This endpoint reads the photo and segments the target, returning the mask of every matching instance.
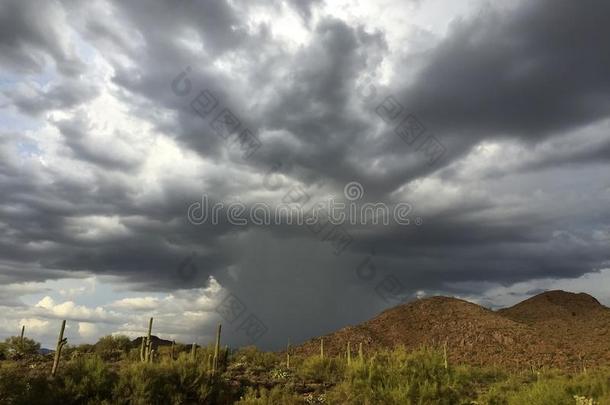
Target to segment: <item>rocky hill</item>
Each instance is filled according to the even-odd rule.
[[[447,343],[449,359],[455,362],[480,365],[500,365],[512,368],[551,366],[574,368],[610,363],[610,341],[607,334],[610,326],[610,311],[591,296],[557,291],[550,291],[528,299],[510,308],[494,311],[460,299],[439,296],[415,301],[386,310],[374,318],[361,324],[347,327],[322,337],[324,341],[325,351],[332,354],[344,353],[348,340],[354,349],[362,342],[364,351],[400,346],[413,349],[422,345],[441,346]],[[314,338],[295,348],[296,353],[309,354],[320,353],[320,338]]]
[[[151,339],[153,347],[166,346],[170,346],[172,345],[172,341],[162,339],[154,335],[151,335]],[[139,348],[143,339],[145,339],[145,337],[139,337],[132,340],[131,345],[134,348]]]
[[[576,294],[563,291],[549,291],[528,299],[512,307],[500,310],[499,314],[513,320],[527,325],[534,329],[542,338],[556,345],[571,356],[570,363],[582,366],[597,364],[610,364],[610,309],[600,304],[598,300],[588,294],[582,293]]]

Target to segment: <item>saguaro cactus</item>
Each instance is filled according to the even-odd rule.
[[[358,353],[359,357],[359,361],[363,364],[364,362],[363,349],[362,342],[360,342],[359,345],[359,349]]]
[[[219,324],[217,328],[216,340],[214,350],[212,373],[214,373],[218,370],[219,360],[220,341],[221,335],[221,324]]]
[[[147,332],[146,342],[144,346],[143,355],[141,358],[143,362],[151,362],[152,360],[151,356],[152,346],[152,341],[151,336],[152,330],[153,318],[151,317],[149,321],[148,334]]]
[[[320,343],[320,356],[323,360],[324,356],[324,340],[325,339],[321,338]]]
[[[151,341],[149,352],[148,362],[151,363],[153,362],[155,356],[154,356],[157,352],[157,348],[155,348]]]
[[[56,374],[58,367],[62,349],[67,343],[67,338],[62,337],[64,336],[66,321],[67,320],[63,320],[58,338],[55,354],[54,359],[51,375],[54,377]]]
[[[447,371],[448,367],[448,363],[447,350],[447,345],[448,343],[446,339],[443,346],[444,363],[444,367]]]
[[[24,337],[25,325],[23,325],[21,330],[20,339],[20,346],[23,347],[23,341]]]
[[[286,368],[289,369],[290,369],[290,342],[289,340],[287,344],[286,355]]]
[[[195,342],[194,341],[191,347],[191,360],[194,361],[196,360],[196,357],[197,347]]]
[[[173,360],[174,360],[175,343],[175,340],[172,340],[171,348],[170,353],[170,359]]]
[[[141,362],[145,362],[145,350],[146,340],[144,336],[141,337],[140,354],[140,358]]]
[[[347,364],[348,366],[351,365],[351,350],[350,343],[348,340],[347,345]]]

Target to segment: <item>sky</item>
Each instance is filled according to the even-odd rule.
[[[394,305],[435,295],[451,295],[497,309],[551,288],[588,293],[610,306],[610,44],[610,3],[604,0],[570,1],[398,0],[368,1],[293,0],[113,1],[3,0],[0,4],[0,338],[17,334],[25,324],[26,335],[51,348],[64,318],[69,344],[92,342],[107,334],[144,335],[149,317],[154,317],[153,333],[168,340],[209,343],[219,322],[227,344],[278,348],[363,321]],[[231,220],[229,214],[283,206],[308,210],[322,200],[406,208],[406,223],[288,223],[286,210],[270,223]],[[202,221],[205,202],[223,209],[218,221]]]

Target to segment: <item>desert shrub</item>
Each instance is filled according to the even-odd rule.
[[[248,346],[241,348],[231,354],[230,361],[243,364],[249,367],[257,368],[263,370],[271,370],[280,362],[280,358],[276,353],[259,351],[255,346]]]
[[[467,399],[469,390],[467,386],[462,385],[452,369],[445,369],[442,354],[436,351],[424,348],[411,354],[401,349],[390,351],[380,352],[362,362],[356,361],[347,368],[344,381],[339,384],[330,391],[328,396],[330,403],[371,404],[455,404]]]
[[[68,404],[98,404],[112,399],[112,391],[117,379],[116,374],[110,370],[104,362],[99,356],[93,355],[94,356],[80,357],[72,361],[67,362],[59,374],[57,379],[53,381],[54,388],[62,399],[61,403]]]
[[[80,357],[94,354],[95,350],[95,346],[90,344],[81,344],[76,346],[68,345],[62,350],[62,357],[74,360]]]
[[[302,379],[315,382],[336,382],[342,379],[345,371],[346,365],[344,360],[336,357],[327,357],[313,356],[303,360],[297,370],[297,375]]]
[[[21,363],[4,361],[0,363],[0,403],[8,405],[53,404],[58,403],[54,392],[49,385],[48,377],[42,374],[29,372],[23,368]]]
[[[570,395],[577,396],[591,397],[597,399],[601,404],[610,403],[610,370],[604,369],[600,369],[584,374],[580,374],[572,377],[566,388],[566,389]]]
[[[258,389],[252,388],[248,388],[245,394],[234,404],[243,405],[287,405],[306,404],[306,403],[303,397],[296,394],[286,387],[275,387],[271,389],[262,388]]]
[[[213,376],[206,371],[205,367],[183,356],[175,362],[149,363],[131,363],[120,369],[118,383],[115,389],[114,403],[135,405],[164,404],[183,404],[187,403],[214,404],[231,403],[232,392],[229,386],[218,376]]]
[[[587,401],[593,400],[595,404],[601,404],[610,403],[610,373],[606,370],[596,370],[587,374],[569,375],[557,370],[552,370],[536,376],[529,373],[521,374],[512,374],[504,381],[491,385],[486,393],[480,396],[481,402],[493,405],[507,405],[518,404],[526,402],[533,405],[560,404],[575,404],[578,397]]]
[[[24,337],[22,342],[19,336],[11,336],[2,343],[0,343],[0,357],[3,359],[18,359],[27,356],[38,355],[40,348],[40,344],[32,339]]]
[[[116,403],[125,404],[141,405],[148,404],[170,404],[179,403],[180,394],[178,390],[178,379],[166,368],[156,364],[136,363],[132,363],[127,365],[119,370],[119,380],[115,388],[114,399]]]
[[[501,374],[493,381],[484,379],[476,381],[482,392],[479,396],[479,402],[490,405],[506,405],[508,402],[508,397],[523,387],[536,381],[537,377],[530,372],[525,373],[505,374]],[[462,367],[467,373],[471,370],[477,370],[470,367]]]
[[[574,405],[576,399],[566,391],[565,382],[559,379],[551,379],[549,380],[541,380],[527,386],[509,397],[508,401],[508,405],[526,404],[537,405]]]
[[[110,361],[115,361],[127,357],[131,346],[131,342],[129,338],[121,335],[117,336],[108,335],[99,339],[94,348],[95,353],[100,356],[103,360]]]

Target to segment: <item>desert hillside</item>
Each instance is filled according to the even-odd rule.
[[[344,328],[320,338],[311,339],[295,349],[302,354],[318,353],[320,349],[320,339],[324,339],[324,350],[333,355],[344,351],[348,340],[354,348],[362,342],[364,351],[401,346],[411,349],[424,345],[441,346],[447,343],[449,359],[455,362],[479,365],[501,365],[513,368],[521,368],[525,365],[536,367],[551,366],[573,368],[606,364],[610,361],[610,342],[607,337],[610,326],[610,309],[603,306],[594,298],[586,294],[578,294],[559,291],[549,291],[530,298],[510,308],[494,311],[460,299],[439,296],[419,300],[394,307],[361,324]]]

